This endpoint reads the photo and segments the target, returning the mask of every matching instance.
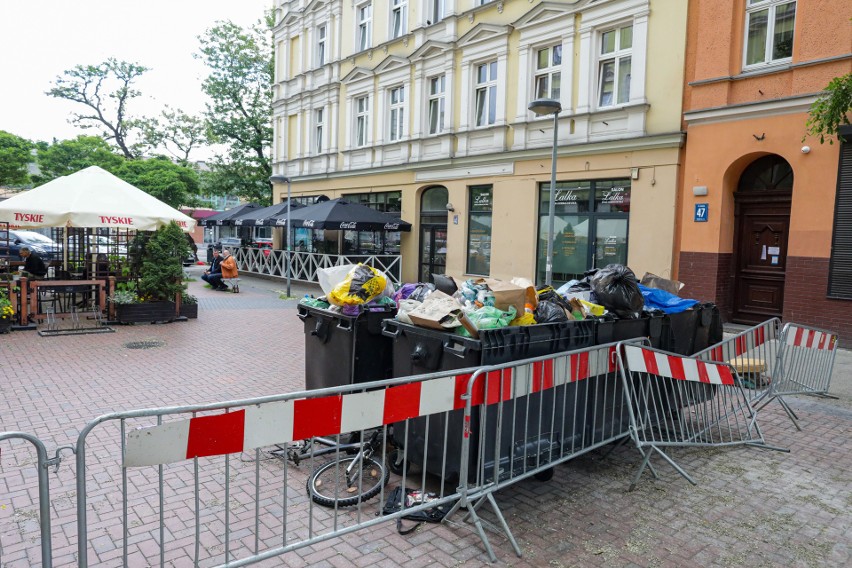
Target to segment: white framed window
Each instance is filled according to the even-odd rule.
[[[427,25],[435,24],[443,20],[445,11],[445,0],[428,0],[427,13]]]
[[[429,134],[436,134],[441,133],[444,129],[445,104],[446,75],[443,74],[429,79],[428,112],[428,130]]]
[[[354,108],[355,106],[355,136],[354,145],[357,147],[362,147],[367,145],[369,141],[369,125],[370,111],[369,96],[355,98]]]
[[[475,66],[476,77],[475,100],[475,122],[476,126],[485,126],[494,124],[496,121],[497,87],[497,62],[494,61],[481,64]]]
[[[633,26],[626,26],[606,31],[600,34],[598,97],[598,107],[604,107],[628,103],[630,96],[630,89],[633,35]]]
[[[356,34],[357,47],[360,52],[371,47],[372,37],[372,3],[368,1],[359,4],[355,6],[357,27]]]
[[[402,138],[404,129],[404,116],[405,88],[401,86],[389,89],[389,139],[396,142]]]
[[[476,6],[481,6],[491,2],[493,0],[476,0]]]
[[[535,65],[534,88],[534,99],[547,98],[556,100],[560,100],[561,79],[562,47],[561,43],[553,46],[542,48],[535,51],[536,60]]]
[[[315,152],[318,154],[322,153],[323,149],[324,114],[324,109],[320,108],[321,109],[315,109],[314,114],[314,128],[315,134],[314,138],[315,148]]]
[[[407,33],[407,0],[391,0],[391,10],[390,33],[390,39],[398,38]]]
[[[327,32],[328,28],[326,24],[322,24],[316,28],[316,48],[315,52],[316,66],[319,67],[323,66],[326,62],[327,52]]]
[[[783,62],[791,59],[792,55],[796,10],[796,0],[747,0],[746,13],[746,32],[744,56],[744,68]]]

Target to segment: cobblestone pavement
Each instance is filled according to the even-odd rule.
[[[496,533],[491,538],[500,564],[518,566],[849,566],[852,561],[852,354],[841,350],[832,385],[840,401],[791,396],[788,400],[800,417],[803,431],[798,433],[776,403],[759,415],[767,442],[792,449],[789,454],[752,448],[707,451],[694,449],[671,452],[677,460],[699,483],[693,487],[660,462],[658,481],[646,476],[633,493],[626,490],[639,462],[637,452],[626,445],[606,457],[596,452],[558,467],[550,482],[524,481],[498,492],[497,500],[523,551],[523,559],[515,557],[508,542]],[[0,336],[0,431],[22,430],[40,437],[52,455],[57,447],[73,443],[86,422],[104,413],[141,408],[208,403],[297,391],[304,386],[304,333],[293,301],[278,298],[283,283],[244,278],[238,295],[206,290],[200,280],[189,285],[200,300],[199,320],[165,325],[118,326],[113,334],[43,337],[29,331]],[[477,535],[465,524],[425,525],[409,536],[399,536],[391,522],[265,561],[260,566],[488,566]],[[37,499],[32,450],[25,442],[0,442],[0,568],[39,565]],[[121,504],[106,487],[119,483],[120,432],[106,427],[91,438],[89,456],[89,565],[116,566],[121,564]],[[143,473],[129,477],[129,566],[159,565],[157,500],[142,484]],[[57,474],[50,474],[55,566],[76,565],[74,461],[66,454]],[[200,478],[202,504],[206,507],[201,547],[205,565],[213,564],[210,555],[223,553],[220,496],[225,474],[236,480],[253,469],[254,453],[232,458],[230,470],[212,471]],[[190,566],[194,549],[192,507],[166,507],[166,566]],[[233,546],[250,546],[254,538],[253,510],[244,504],[253,500],[236,481],[230,497],[234,512],[231,522]],[[192,488],[180,467],[166,491],[191,500]],[[283,513],[280,509],[259,527],[261,542],[275,540]],[[258,468],[263,480],[282,475],[282,462],[269,459]],[[304,495],[304,474],[292,471],[294,494]],[[294,297],[315,289],[294,285]],[[148,349],[128,349],[132,342],[148,342]]]

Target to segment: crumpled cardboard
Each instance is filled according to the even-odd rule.
[[[437,290],[429,295],[423,303],[407,314],[413,324],[418,326],[445,331],[462,326],[475,338],[479,337],[475,326],[466,316],[460,304],[451,296]]]

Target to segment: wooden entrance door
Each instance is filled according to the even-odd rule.
[[[792,188],[792,170],[787,162],[777,156],[768,156],[755,161],[743,174],[735,197],[736,211],[734,298],[733,321],[741,323],[757,323],[782,315],[783,308]]]

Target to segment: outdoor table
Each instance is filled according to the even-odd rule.
[[[52,292],[56,316],[70,313],[70,309],[76,304],[77,294],[83,295],[83,303],[94,290],[100,307],[102,311],[106,309],[106,280],[30,280],[29,285],[30,292],[29,299],[31,317],[35,320],[43,320],[47,315],[41,312],[40,306],[43,300],[42,294],[46,292]]]

